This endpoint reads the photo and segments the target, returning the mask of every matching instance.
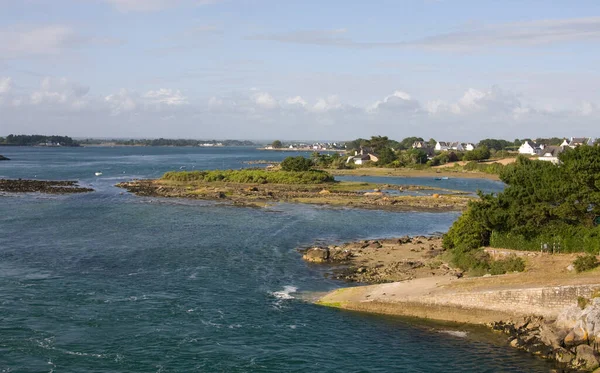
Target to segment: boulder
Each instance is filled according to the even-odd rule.
[[[367,241],[369,242],[365,242],[361,247],[361,249],[367,248],[378,249],[383,247],[383,245],[378,241]]]
[[[343,249],[339,247],[334,247],[329,250],[329,254],[328,259],[329,261],[333,261],[340,262],[349,260],[352,256],[352,252],[349,250]]]
[[[328,190],[324,189],[320,191],[319,194],[322,195],[328,195],[332,193]]]
[[[0,161],[6,160],[10,160],[10,158],[8,158],[2,155],[0,155]]]
[[[320,247],[315,247],[307,250],[303,256],[303,259],[308,262],[317,263],[322,263],[327,261],[329,257],[329,250],[328,248]]]
[[[563,342],[565,346],[569,347],[576,346],[583,344],[587,344],[589,340],[589,336],[584,324],[581,320],[565,337]]]
[[[592,347],[588,345],[579,345],[576,349],[576,354],[575,361],[573,365],[579,368],[587,370],[594,370],[600,366],[600,361],[597,355]]]
[[[562,364],[568,364],[572,361],[575,356],[572,353],[565,349],[561,347],[561,348],[556,349],[554,353],[554,360]]]

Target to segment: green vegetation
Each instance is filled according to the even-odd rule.
[[[259,169],[246,169],[242,170],[228,170],[194,171],[168,172],[163,175],[162,179],[179,182],[220,182],[243,183],[274,184],[312,184],[329,183],[334,182],[334,177],[325,172],[315,170],[300,172],[276,171],[270,171]]]
[[[474,275],[478,276],[488,273],[493,275],[497,275],[514,272],[522,272],[525,268],[525,263],[522,258],[512,255],[500,260],[493,260],[482,248],[474,249],[467,249],[465,245],[464,247],[456,248],[450,252],[450,261],[457,267]]]
[[[276,149],[282,148],[283,147],[283,143],[280,140],[276,140],[272,142],[271,146]]]
[[[302,172],[311,170],[314,165],[312,160],[301,156],[297,156],[295,157],[287,157],[281,162],[280,166],[283,171],[296,172]]]
[[[324,168],[337,169],[346,169],[355,167],[353,163],[350,164],[346,163],[346,157],[344,157],[338,153],[328,154],[321,154],[317,152],[313,152],[311,155],[311,159],[316,167]]]
[[[597,268],[600,264],[596,256],[591,254],[585,254],[587,255],[578,256],[573,263],[575,269],[578,273],[591,270]]]
[[[11,134],[4,138],[0,138],[0,145],[30,146],[39,145],[66,146],[71,147],[78,146],[80,145],[71,138],[67,136],[62,136],[30,135],[15,135]]]
[[[598,253],[600,249],[600,227],[594,225],[594,220],[600,213],[600,146],[581,146],[575,149],[569,149],[559,155],[560,165],[519,157],[514,164],[504,166],[500,173],[500,179],[508,185],[503,192],[496,194],[480,194],[480,200],[470,202],[467,210],[453,225],[444,238],[444,246],[454,252],[459,259],[464,261],[463,256],[477,257],[476,253],[479,247],[488,245],[506,248],[526,250],[552,249],[562,252],[581,252]]]
[[[480,146],[469,152],[464,153],[464,155],[462,159],[466,161],[473,161],[484,160],[489,159],[491,154],[490,151],[487,146],[483,145],[480,145]]]

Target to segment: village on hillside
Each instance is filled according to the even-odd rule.
[[[408,137],[400,141],[390,139],[386,136],[374,136],[369,139],[360,138],[352,141],[340,142],[291,142],[287,143],[277,140],[259,149],[266,150],[293,151],[301,151],[312,152],[318,165],[328,168],[342,168],[373,165],[381,167],[418,167],[451,165],[463,161],[461,166],[468,162],[490,162],[504,159],[508,161],[520,154],[529,158],[558,163],[558,155],[568,148],[574,148],[581,145],[591,146],[597,143],[597,139],[590,137],[549,138],[527,139],[510,141],[499,139],[484,139],[476,143],[470,142],[425,140],[418,137]]]

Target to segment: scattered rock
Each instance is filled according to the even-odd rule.
[[[79,187],[77,181],[54,181],[32,180],[27,180],[19,179],[15,180],[7,179],[0,179],[0,192],[25,193],[37,192],[51,194],[60,194],[81,193],[95,191],[90,188]]]
[[[307,250],[303,256],[303,260],[314,263],[323,263],[327,261],[329,257],[329,249],[325,247],[315,247]]]
[[[600,366],[600,361],[597,352],[591,346],[587,345],[579,345],[576,349],[575,363],[572,363],[573,366],[579,368],[587,370],[594,370]]]

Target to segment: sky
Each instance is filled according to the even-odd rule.
[[[600,1],[594,0],[318,0],[0,0],[0,134],[55,134],[79,137],[238,139],[290,139],[340,140],[382,135],[397,139],[412,136],[449,141],[476,141],[483,138],[600,137]]]

